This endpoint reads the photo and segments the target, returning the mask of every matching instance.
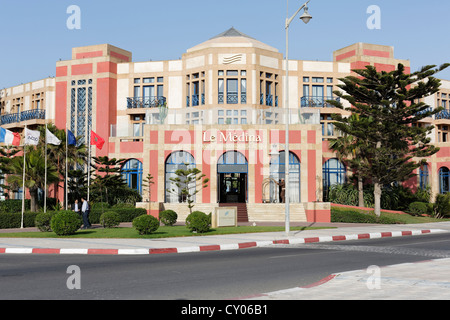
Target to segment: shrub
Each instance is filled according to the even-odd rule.
[[[121,221],[120,219],[120,215],[117,212],[113,211],[108,211],[104,213],[103,213],[100,218],[100,224],[105,228],[113,228],[119,226]]]
[[[389,217],[383,216],[377,217],[373,212],[369,212],[365,213],[359,211],[353,210],[338,210],[332,207],[331,214],[331,222],[354,223],[359,223],[382,224],[396,224],[399,222]]]
[[[158,229],[160,224],[158,219],[150,215],[145,214],[137,217],[133,220],[132,224],[134,228],[138,231],[140,235],[150,234]]]
[[[423,202],[413,202],[409,205],[408,209],[408,213],[414,216],[421,216],[429,213],[428,210],[428,204]]]
[[[98,208],[96,209],[92,209],[89,216],[91,223],[100,223],[100,218],[101,216],[104,212],[113,210],[120,215],[120,222],[132,222],[134,218],[138,217],[138,216],[147,214],[147,213],[146,209],[142,208],[119,208],[109,209],[105,208],[105,210],[103,210]]]
[[[169,226],[173,226],[177,221],[178,216],[176,212],[172,210],[163,210],[165,211],[160,212],[159,216],[160,220],[164,225]]]
[[[91,210],[96,209],[105,209],[110,207],[110,205],[106,202],[93,202],[89,203]]]
[[[80,228],[82,224],[82,220],[79,214],[72,211],[67,210],[67,211],[63,210],[58,212],[52,217],[51,222],[51,229],[58,235],[69,235],[73,234]]]
[[[332,210],[331,213],[331,222],[355,223],[376,223],[376,217],[374,214],[368,213],[364,213],[356,211],[350,210]]]
[[[52,214],[48,212],[44,212],[37,214],[35,220],[35,226],[42,232],[50,232],[51,230],[51,224]]]
[[[450,215],[450,193],[445,193],[447,194],[437,194],[433,208],[433,213],[435,218],[442,218],[448,215]]]
[[[199,211],[195,211],[188,215],[186,219],[186,227],[192,231],[201,233],[208,232],[210,228],[211,224],[211,216],[204,213],[204,212]]]
[[[21,210],[17,211],[19,212],[13,213],[0,213],[0,229],[19,228],[21,227],[21,221],[22,217]],[[34,227],[35,225],[35,219],[37,214],[38,213],[34,212],[25,211],[24,213],[23,220],[23,226],[26,227]]]

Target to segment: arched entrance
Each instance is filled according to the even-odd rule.
[[[247,160],[241,152],[235,151],[227,151],[220,157],[217,165],[218,199],[218,203],[246,203],[247,199],[247,188],[248,166]]]

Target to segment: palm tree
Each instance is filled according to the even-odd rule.
[[[63,129],[57,129],[55,125],[51,124],[47,125],[49,131],[53,133],[57,138],[61,140],[61,145],[55,145],[47,144],[47,160],[55,166],[60,175],[58,183],[55,183],[55,190],[58,195],[59,181],[63,181],[63,185],[64,191],[67,187],[65,179],[66,171],[66,131]],[[85,165],[87,156],[87,147],[83,144],[78,145],[69,145],[67,149],[67,157],[69,170],[79,165],[81,166]],[[44,145],[45,127],[40,127],[41,135],[40,145]],[[41,149],[45,151],[45,148]]]
[[[22,188],[23,192],[23,196],[25,196],[25,188],[29,189],[31,201],[31,211],[36,212],[38,208],[37,199],[38,193],[38,189],[43,189],[45,184],[45,160],[42,156],[41,150],[30,147],[26,147],[25,178],[25,186],[23,186],[23,156],[14,157],[8,165],[8,169],[11,174],[7,178],[8,183]],[[55,183],[59,181],[58,173],[55,166],[51,164],[47,164],[47,179],[48,183]]]
[[[4,180],[6,175],[10,173],[8,170],[8,166],[11,161],[14,157],[19,151],[18,147],[12,146],[2,146],[4,147],[0,147],[0,180]],[[6,189],[9,193],[9,190],[13,189],[13,186],[2,184],[0,184],[0,188]]]

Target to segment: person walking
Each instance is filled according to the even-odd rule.
[[[72,207],[73,211],[79,214],[81,214],[80,209],[79,202],[78,204],[78,199],[76,199]]]
[[[88,202],[83,198],[80,200],[82,201],[82,205],[81,209],[83,221],[83,228],[81,229],[86,229],[91,227],[91,225],[89,221],[89,217],[90,209]]]

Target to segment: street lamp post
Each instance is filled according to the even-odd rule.
[[[290,210],[289,187],[289,154],[290,156],[289,147],[289,125],[290,119],[289,96],[289,68],[288,64],[289,62],[288,58],[289,38],[289,27],[291,23],[297,14],[304,8],[304,12],[300,18],[306,25],[313,17],[308,13],[308,9],[307,5],[311,1],[309,0],[300,7],[292,17],[289,17],[289,0],[287,0],[287,15],[285,27],[286,35],[286,45],[285,68],[286,83],[285,86],[285,152],[285,217],[285,230],[288,234],[290,230]]]

